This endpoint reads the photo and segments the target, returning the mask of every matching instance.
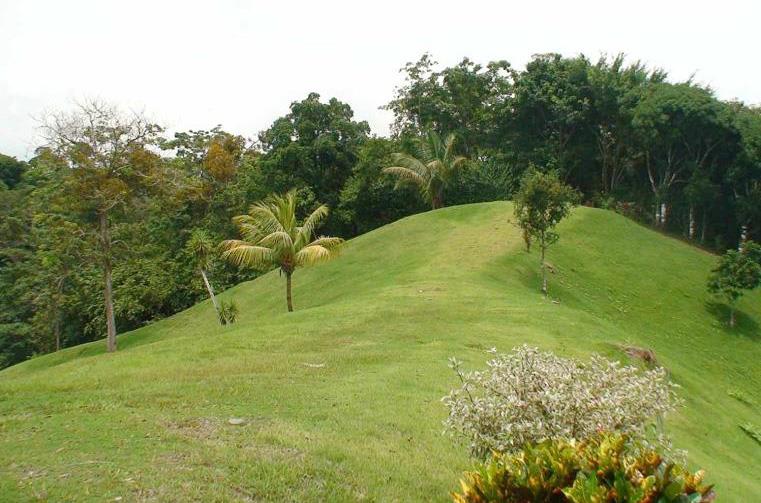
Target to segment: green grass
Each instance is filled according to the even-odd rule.
[[[692,466],[706,468],[722,502],[748,502],[761,498],[761,448],[739,425],[758,424],[761,399],[761,295],[757,292],[741,300],[737,329],[723,326],[725,312],[708,302],[704,281],[716,257],[606,211],[580,208],[560,228],[561,240],[548,255],[557,272],[550,277],[551,303],[539,295],[538,256],[524,252],[509,203],[492,203],[448,208],[404,219],[351,241],[338,260],[294,274],[295,313],[285,313],[284,281],[276,272],[224,292],[223,298],[234,298],[242,310],[237,325],[218,327],[208,301],[170,318],[119,337],[118,353],[104,355],[104,342],[92,343],[32,360],[0,372],[0,500],[139,500],[446,501],[463,470],[471,466],[466,447],[441,434],[445,410],[439,399],[457,382],[446,361],[455,355],[471,368],[483,367],[490,346],[506,351],[523,342],[579,358],[595,352],[626,361],[619,344],[650,347],[678,384],[686,406],[666,422],[678,447],[687,448]],[[230,417],[247,418],[246,426],[228,425]]]

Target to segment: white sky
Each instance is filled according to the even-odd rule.
[[[738,98],[750,103],[761,103],[760,35],[761,4],[758,0],[558,1],[536,0],[487,2],[482,0],[424,2],[388,0],[360,1],[163,1],[0,0],[0,152],[26,159],[35,147],[35,122],[32,117],[45,110],[67,108],[74,98],[97,97],[128,107],[145,110],[151,118],[174,130],[209,128],[221,123],[226,130],[252,138],[288,110],[289,104],[316,90],[325,100],[333,96],[352,105],[358,119],[367,120],[376,134],[387,134],[391,116],[377,108],[388,102],[402,77],[397,70],[428,50],[441,64],[452,65],[465,55],[480,63],[504,58],[520,69],[534,53],[557,52],[570,56],[582,52],[591,58],[620,52],[668,70],[672,79],[685,79],[695,72],[698,81],[712,85],[722,98]]]

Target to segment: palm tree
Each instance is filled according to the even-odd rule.
[[[423,139],[419,141],[414,155],[399,153],[392,154],[392,159],[396,166],[384,168],[383,172],[393,175],[398,178],[397,186],[403,183],[411,183],[418,186],[424,198],[431,203],[433,209],[444,207],[444,190],[449,184],[453,176],[465,163],[467,158],[455,155],[456,135],[449,134],[444,142],[435,131],[428,131]]]
[[[314,210],[299,227],[296,216],[297,200],[295,191],[291,191],[283,195],[272,195],[266,199],[252,205],[247,215],[240,215],[233,219],[243,239],[223,241],[222,245],[224,258],[239,266],[249,266],[263,271],[277,266],[286,277],[286,295],[288,311],[293,311],[291,288],[292,282],[292,275],[297,268],[328,260],[335,256],[343,240],[337,237],[322,237],[312,240],[314,231],[328,214],[328,207],[323,205]]]
[[[212,254],[214,253],[215,247],[211,237],[204,229],[196,229],[192,234],[186,245],[187,249],[192,253],[196,260],[196,264],[210,297],[218,318],[221,324],[220,310],[212,287],[208,279],[207,274]]]

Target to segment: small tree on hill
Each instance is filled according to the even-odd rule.
[[[752,290],[761,285],[761,246],[751,241],[744,243],[743,251],[729,250],[720,257],[718,264],[712,271],[708,281],[708,291],[712,294],[722,298],[727,302],[730,311],[729,326],[734,327],[736,323],[735,311],[737,302],[747,290]]]
[[[297,199],[295,190],[283,195],[273,195],[266,199],[251,206],[248,214],[235,217],[234,221],[244,240],[227,240],[222,243],[223,257],[239,266],[247,266],[262,270],[278,267],[286,277],[286,293],[288,312],[293,311],[291,290],[292,274],[297,268],[329,260],[335,256],[343,240],[337,237],[328,237],[322,236],[313,240],[313,233],[328,214],[328,207],[323,205],[314,210],[299,226],[297,222]]]
[[[196,229],[192,234],[186,245],[189,252],[192,253],[196,261],[196,265],[205,285],[220,323],[223,323],[219,306],[212,287],[208,279],[207,272],[209,268],[212,256],[216,247],[210,235],[204,229]]]
[[[444,191],[458,170],[464,166],[467,158],[455,154],[456,136],[452,133],[443,141],[435,131],[429,131],[423,139],[419,141],[414,155],[403,153],[395,153],[391,155],[395,166],[384,168],[382,172],[396,176],[398,180],[397,184],[410,183],[418,186],[423,197],[430,202],[432,209],[437,209],[444,206]]]
[[[576,203],[578,199],[578,193],[571,187],[561,182],[555,172],[542,173],[532,168],[527,171],[522,180],[520,188],[514,199],[515,209],[515,215],[523,233],[528,249],[530,240],[536,240],[539,246],[541,255],[542,285],[542,291],[546,297],[548,293],[545,257],[547,248],[558,240],[559,236],[554,230],[557,224],[568,215],[571,209]]]

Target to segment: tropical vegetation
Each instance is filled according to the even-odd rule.
[[[322,204],[307,216],[299,226],[297,219],[297,195],[294,190],[284,195],[272,195],[265,200],[252,205],[248,214],[238,216],[233,219],[243,239],[222,241],[223,257],[238,266],[250,267],[264,271],[277,267],[286,279],[286,301],[288,312],[293,311],[292,292],[292,276],[296,269],[326,261],[335,257],[343,240],[336,237],[322,236],[314,238],[315,231],[328,214],[328,207]]]
[[[704,484],[705,474],[703,470],[692,473],[684,466],[669,459],[656,450],[640,446],[624,435],[605,433],[599,433],[585,441],[549,440],[527,445],[515,453],[494,455],[491,460],[479,466],[475,471],[467,472],[461,483],[461,492],[453,494],[455,503],[520,503],[524,502],[545,503],[599,503],[603,502],[638,503],[658,502],[665,503],[708,503],[717,499],[713,486]]]

